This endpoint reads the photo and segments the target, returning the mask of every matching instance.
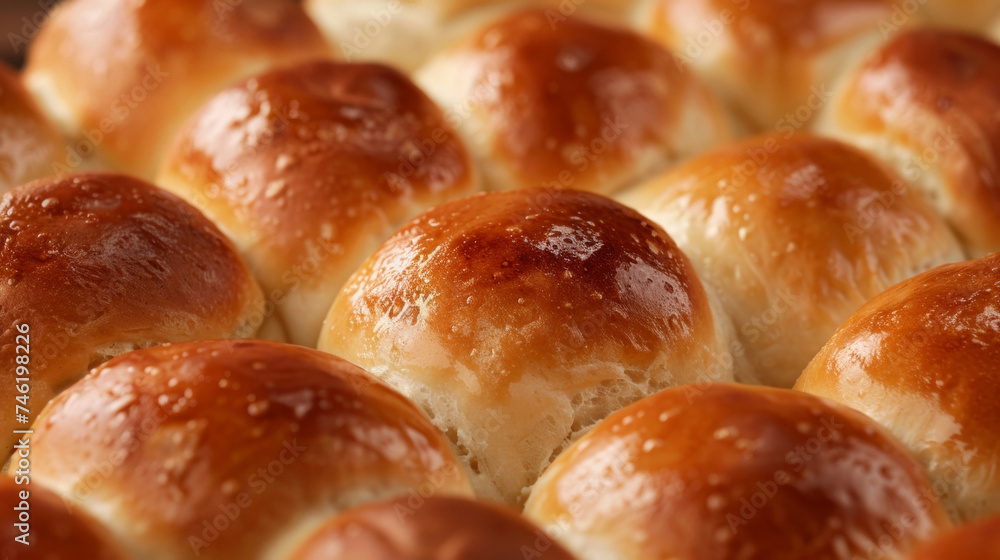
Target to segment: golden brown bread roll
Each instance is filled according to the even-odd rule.
[[[13,477],[0,476],[0,520],[0,556],[5,560],[126,560],[127,556],[114,541],[109,532],[84,511],[67,506],[60,497],[39,484],[30,482],[30,477],[20,479],[18,484]]]
[[[1000,512],[1000,473],[996,467],[1000,458],[1000,405],[1000,381],[995,372],[1000,359],[1000,303],[1000,253],[978,260],[938,267],[884,291],[847,320],[809,365],[795,385],[797,389],[841,402],[870,416],[901,440],[927,467],[933,479],[947,488],[941,499],[953,517],[960,520]]]
[[[984,521],[958,528],[941,536],[922,546],[915,552],[909,556],[907,560],[952,560],[966,558],[973,558],[977,560],[1000,560],[1000,517],[993,517]]]
[[[905,17],[896,24],[896,0],[651,0],[640,20],[641,27],[676,53],[678,64],[688,67],[714,87],[753,129],[798,130],[810,122],[829,101],[840,74],[886,38],[887,31],[915,24],[919,17]]]
[[[439,50],[493,19],[499,18],[516,9],[526,7],[545,7],[548,20],[554,27],[573,14],[583,14],[619,21],[629,20],[634,0],[592,0],[571,2],[563,0],[371,0],[364,2],[353,0],[306,0],[304,7],[324,32],[331,44],[336,45],[347,61],[371,60],[382,62],[407,70],[415,69]]]
[[[228,240],[203,215],[177,197],[139,180],[116,174],[94,173],[40,180],[8,191],[0,201],[0,363],[11,366],[11,383],[0,384],[0,400],[10,404],[10,412],[0,415],[1,451],[6,459],[15,439],[10,430],[28,428],[27,422],[16,422],[14,411],[15,397],[27,394],[28,419],[38,414],[47,401],[106,359],[130,350],[162,343],[201,339],[252,336],[263,321],[261,291]],[[13,371],[15,363],[27,370]]]
[[[136,558],[283,558],[304,535],[337,512],[364,503],[403,495],[470,494],[467,478],[451,454],[445,439],[409,401],[342,359],[305,348],[264,341],[209,341],[157,347],[129,353],[107,362],[54,400],[33,427],[31,454],[32,480],[47,486],[104,522]]]
[[[198,112],[174,144],[158,182],[200,208],[232,238],[276,307],[272,319],[292,343],[308,346],[316,345],[321,323],[339,289],[361,262],[404,222],[430,206],[476,190],[479,182],[464,145],[432,101],[401,73],[383,65],[313,62],[259,75],[224,90]]]
[[[867,417],[834,403],[789,390],[722,384],[698,384],[668,389],[611,415],[556,459],[536,485],[524,511],[529,518],[546,527],[583,560],[639,560],[654,559],[701,560],[853,560],[859,558],[901,559],[901,553],[950,525],[923,470],[896,441]]]
[[[682,71],[668,51],[632,31],[571,16],[553,25],[545,10],[521,11],[485,26],[466,39],[438,55],[418,72],[417,80],[446,110],[466,137],[481,166],[489,188],[496,190],[530,187],[563,187],[606,193],[617,191],[660,167],[696,153],[730,137],[728,119],[710,93],[690,74]]]
[[[875,53],[848,79],[818,126],[819,131],[861,146],[894,166],[903,177],[923,191],[959,234],[971,256],[981,256],[1000,249],[1000,121],[996,108],[1000,94],[1000,46],[976,36],[942,30],[922,29],[900,35]]]
[[[714,288],[733,323],[759,378],[766,383],[790,388],[803,369],[841,323],[870,298],[899,281],[937,265],[964,259],[961,248],[943,219],[894,173],[853,147],[811,135],[772,133],[705,153],[621,196],[622,201],[640,210],[664,228],[692,260],[701,277]]]
[[[425,500],[401,498],[360,507],[341,514],[314,532],[287,560],[507,560],[531,558],[541,560],[574,560],[573,556],[544,532],[513,511],[491,504],[453,497],[432,497]]]
[[[73,154],[82,157],[97,156],[104,165],[151,179],[171,139],[187,117],[211,95],[233,81],[272,67],[331,54],[331,49],[296,0],[70,0],[55,8],[31,45],[25,72],[25,84],[37,96],[43,109],[72,141]]]
[[[4,64],[0,63],[0,193],[23,183],[59,172],[61,167],[70,163],[60,137],[38,108],[22,85],[18,76]]]
[[[337,298],[324,325],[319,348],[341,356],[371,371],[417,403],[452,441],[470,471],[478,496],[517,505],[557,452],[588,427],[615,410],[660,389],[697,380],[731,380],[742,371],[728,320],[705,290],[687,259],[662,230],[635,212],[600,195],[568,190],[528,189],[468,197],[430,209],[395,233],[354,275]]]

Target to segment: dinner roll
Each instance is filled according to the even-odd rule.
[[[811,135],[771,133],[706,153],[625,194],[621,200],[646,214],[664,228],[692,260],[701,277],[712,286],[736,326],[737,332],[760,379],[771,385],[790,387],[810,360],[843,321],[869,299],[899,281],[939,264],[963,260],[962,249],[943,220],[899,177],[853,147]]]
[[[524,511],[528,517],[546,527],[583,560],[638,560],[653,559],[708,560],[756,559],[767,560],[852,560],[860,558],[897,559],[915,544],[949,525],[923,470],[895,440],[865,416],[834,403],[789,390],[724,384],[698,384],[665,390],[611,415],[556,459],[536,485]]]
[[[25,72],[26,85],[38,98],[42,107],[73,141],[72,150],[77,157],[97,156],[104,165],[146,178],[153,176],[168,144],[186,118],[211,95],[233,81],[274,66],[331,54],[330,47],[296,0],[69,0],[55,8],[31,45]]]
[[[552,26],[557,26],[569,16],[578,13],[623,22],[628,20],[635,0],[578,0],[574,2],[563,0],[371,0],[364,2],[353,0],[305,0],[305,8],[326,35],[330,43],[336,45],[347,61],[370,60],[383,62],[407,70],[415,69],[437,51],[493,19],[497,19],[516,9],[530,6],[546,8],[546,16]]]
[[[357,508],[342,514],[318,529],[288,560],[511,560],[515,559],[574,560],[573,556],[541,530],[513,511],[495,505],[452,497],[432,497],[425,500],[416,500],[404,497]]]
[[[963,558],[974,558],[978,560],[1000,560],[1000,517],[993,517],[985,521],[963,527],[947,533],[920,547],[916,552],[909,556],[907,560],[951,560]]]
[[[0,525],[0,556],[5,560],[124,560],[128,557],[111,538],[110,533],[85,512],[75,508],[67,508],[59,496],[38,484],[29,483],[31,477],[17,479],[21,483],[15,483],[15,478],[0,475],[0,505],[3,521]],[[30,460],[30,449],[26,460]]]
[[[830,99],[839,76],[898,27],[907,27],[920,20],[917,16],[898,17],[894,0],[649,0],[644,17],[640,18],[642,28],[675,52],[678,62],[708,81],[753,129],[797,130],[805,126]]]
[[[522,11],[483,27],[465,40],[438,55],[418,72],[417,81],[443,106],[470,143],[491,190],[531,187],[564,187],[606,193],[614,192],[663,166],[706,149],[729,137],[728,119],[707,89],[677,65],[669,52],[632,31],[570,16],[553,26],[544,9]]]
[[[94,173],[40,180],[8,191],[0,200],[0,364],[7,366],[11,382],[0,384],[0,401],[11,404],[9,411],[0,416],[0,450],[6,459],[16,438],[11,430],[28,428],[28,423],[52,397],[84,375],[88,369],[120,353],[161,343],[211,338],[252,336],[261,324],[262,293],[227,239],[204,216],[178,198],[140,180],[114,174]],[[23,422],[14,417],[15,397],[27,409]]]
[[[165,346],[131,352],[109,361],[52,401],[32,429],[32,480],[56,490],[63,498],[93,514],[111,528],[134,557],[156,559],[285,558],[288,545],[338,511],[364,503],[402,495],[469,494],[468,481],[440,433],[409,401],[342,359],[305,348],[264,341],[208,341]]]
[[[21,84],[18,76],[4,64],[0,63],[0,193],[32,180],[57,173],[67,161],[67,155],[59,135],[42,114]]]
[[[308,346],[316,345],[321,323],[340,287],[361,262],[403,223],[431,205],[477,190],[478,179],[464,145],[436,106],[400,72],[381,65],[314,62],[258,75],[219,93],[193,118],[172,148],[158,182],[199,207],[231,237],[265,289],[269,302],[275,305],[274,321],[292,343]]]
[[[449,437],[469,470],[478,496],[514,505],[522,503],[535,479],[563,447],[605,415],[660,389],[697,380],[732,380],[742,369],[729,322],[703,287],[686,257],[663,231],[632,210],[599,195],[569,190],[530,189],[474,196],[443,204],[422,214],[395,234],[358,270],[338,296],[323,327],[319,348],[353,361],[384,380],[417,403]]]
[[[1000,438],[1000,378],[995,374],[1000,358],[1000,253],[982,259],[939,267],[892,287],[868,303],[848,319],[804,371],[795,388],[839,401],[868,415],[888,429],[925,464],[936,484],[942,487],[942,500],[956,520],[964,520],[1000,512]]]
[[[923,29],[900,35],[873,55],[846,82],[819,126],[820,131],[859,145],[893,165],[909,181],[925,192],[938,210],[946,216],[973,257],[1000,250],[1000,127],[1000,116],[996,109],[1000,99],[1000,46],[978,37],[944,30]]]

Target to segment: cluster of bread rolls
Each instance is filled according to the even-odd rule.
[[[828,560],[1000,557],[1000,255],[1000,1],[915,0],[67,0],[54,9],[33,39],[24,71],[0,70],[0,284],[0,428],[6,474],[0,477],[0,553],[4,559],[513,560]]]

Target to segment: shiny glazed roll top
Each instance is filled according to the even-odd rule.
[[[331,56],[331,49],[296,0],[69,0],[56,6],[32,42],[25,71],[25,83],[38,99],[42,108],[72,142],[73,155],[83,158],[96,156],[102,165],[145,178],[153,177],[169,143],[187,117],[212,95],[233,81],[266,69],[312,58]]]
[[[701,277],[712,286],[732,319],[749,358],[762,382],[790,388],[807,364],[844,320],[871,298],[893,284],[936,265],[965,259],[960,246],[943,220],[901,178],[859,150],[839,142],[809,135],[772,133],[705,153],[629,192],[620,199],[658,222],[690,257]]]
[[[614,413],[558,457],[536,485],[524,510],[527,517],[547,528],[583,560],[636,560],[659,559],[696,560],[854,560],[858,558],[902,559],[905,552],[950,525],[922,468],[898,442],[865,416],[841,405],[791,390],[724,384],[695,384],[668,389]]]
[[[1000,458],[1000,317],[1000,255],[995,254],[985,258],[939,267],[892,287],[868,303],[847,320],[804,371],[795,388],[841,402],[864,413],[886,427],[922,461],[941,490],[941,498],[955,520],[966,520],[1000,512],[1000,472],[995,468]]]
[[[561,187],[605,193],[617,191],[653,171],[718,144],[730,137],[728,118],[708,90],[676,64],[671,53],[635,32],[572,16],[553,23],[545,9],[521,11],[491,23],[435,57],[417,73],[417,80],[442,106],[467,139],[492,190],[532,187]]]
[[[0,362],[10,367],[10,383],[0,384],[0,397],[11,404],[10,414],[0,415],[0,453],[6,458],[16,437],[11,434],[11,429],[25,429],[48,401],[95,366],[120,353],[157,344],[201,339],[253,336],[263,321],[263,302],[258,286],[230,243],[211,222],[184,201],[143,181],[116,174],[94,173],[44,179],[10,190],[0,200]],[[25,421],[19,423],[13,409],[16,397],[27,399]]]
[[[817,127],[820,132],[841,138],[868,150],[894,166],[903,177],[921,190],[958,233],[971,257],[982,256],[1000,249],[1000,115],[996,108],[1000,100],[1000,46],[978,36],[933,29],[920,29],[899,36],[876,52],[847,80]]]
[[[33,427],[31,454],[32,482],[54,489],[64,500],[102,520],[133,557],[153,559],[255,559],[284,558],[299,540],[330,517],[352,506],[402,495],[471,494],[465,473],[451,454],[446,440],[408,400],[342,359],[310,349],[264,341],[210,341],[156,347],[125,354],[97,369],[52,402]]]
[[[662,230],[630,209],[599,195],[571,190],[530,189],[473,196],[440,205],[416,218],[391,237],[354,275],[337,298],[324,325],[319,347],[361,365],[419,404],[450,439],[469,468],[478,496],[519,505],[538,476],[563,446],[606,415],[659,389],[696,380],[731,380],[745,370],[734,356],[731,325],[702,286],[689,261]]]
[[[174,144],[159,181],[162,185],[196,205],[229,234],[260,281],[273,310],[269,326],[281,337],[300,345],[315,346],[324,315],[347,277],[397,228],[427,207],[476,190],[478,179],[463,144],[434,103],[401,73],[383,65],[313,62],[255,76],[222,92],[200,110]]]
[[[573,556],[544,532],[512,510],[484,502],[452,497],[431,497],[422,502],[401,498],[355,508],[338,516],[315,531],[287,560],[508,560],[526,558],[541,560],[575,560]]]

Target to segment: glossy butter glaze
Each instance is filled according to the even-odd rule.
[[[871,420],[845,407],[789,390],[722,384],[695,384],[665,390],[611,415],[557,458],[535,487],[524,512],[530,519],[561,532],[562,540],[583,559],[627,558],[744,559],[850,559],[860,556],[898,558],[915,543],[950,525],[920,465],[894,440]],[[889,537],[889,526],[897,527],[905,517],[906,527]]]
[[[295,529],[295,522],[400,494],[434,479],[433,492],[468,494],[468,482],[441,435],[411,403],[346,361],[314,350],[262,341],[209,341],[158,347],[125,354],[99,368],[56,399],[34,426],[32,473],[35,480],[54,489],[71,502],[98,515],[135,554],[162,557],[190,556],[195,550],[204,558],[251,557]],[[204,538],[202,523],[220,513],[222,506],[245,501],[250,498],[230,527],[199,547],[191,543],[189,535]],[[106,462],[114,460],[110,474],[97,475]]]

